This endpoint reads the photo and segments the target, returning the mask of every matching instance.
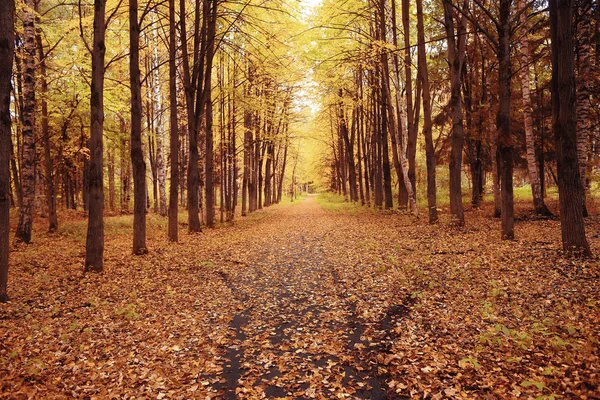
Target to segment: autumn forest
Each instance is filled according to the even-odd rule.
[[[0,0],[0,399],[137,398],[174,399],[600,399],[600,4],[593,0]]]

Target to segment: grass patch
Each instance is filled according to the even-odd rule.
[[[319,194],[316,198],[317,203],[324,209],[327,211],[339,212],[348,213],[360,213],[367,212],[373,209],[362,206],[358,203],[354,203],[348,202],[344,196],[339,195],[335,193],[328,192],[324,192]]]

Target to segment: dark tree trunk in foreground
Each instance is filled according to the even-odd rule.
[[[32,229],[35,195],[35,178],[36,170],[35,166],[36,150],[35,127],[35,55],[36,51],[34,19],[34,10],[35,4],[33,0],[26,0],[23,15],[24,32],[23,37],[23,73],[22,144],[21,183],[23,194],[23,200],[20,208],[18,226],[15,234],[16,240],[27,243],[31,242]]]
[[[450,0],[443,0],[444,16],[448,48],[448,61],[450,66],[451,94],[450,104],[452,121],[451,142],[451,151],[449,171],[450,177],[450,210],[455,223],[459,225],[464,225],[464,212],[462,202],[462,192],[461,181],[463,146],[464,140],[463,115],[461,95],[461,79],[466,46],[466,22],[467,2],[463,2],[463,10],[460,22],[456,32],[454,26],[454,18],[455,12]]]
[[[498,51],[499,73],[499,108],[497,116],[497,130],[498,154],[500,158],[501,200],[501,231],[503,239],[514,239],[514,214],[513,191],[513,159],[514,147],[510,129],[511,62],[510,57],[510,47],[511,25],[509,21],[511,4],[512,0],[500,0],[500,15],[498,30]]]
[[[567,251],[575,251],[587,256],[592,255],[586,238],[583,212],[584,190],[580,176],[577,154],[577,141],[576,128],[577,124],[574,67],[573,18],[573,0],[549,0],[552,47],[552,98],[553,126],[556,142],[558,187],[563,249]]]
[[[432,114],[430,90],[426,56],[423,14],[423,0],[417,0],[418,51],[418,77],[421,81],[423,90],[422,95],[424,116],[423,135],[425,139],[426,147],[427,183],[427,193],[429,221],[431,223],[438,221],[437,210],[435,156],[432,134]]]
[[[10,180],[10,172],[9,165],[11,144],[11,126],[10,103],[11,81],[14,50],[14,21],[15,5],[14,0],[2,0],[0,4],[0,302],[8,301],[7,289],[9,254],[9,238]]]
[[[104,204],[103,179],[103,134],[104,110],[103,93],[104,81],[105,31],[105,14],[106,0],[94,0],[94,32],[92,52],[92,72],[90,105],[91,109],[91,125],[89,145],[90,156],[88,167],[88,186],[84,189],[88,192],[89,200],[88,231],[87,229],[85,271],[101,272],[103,268],[104,234],[104,222],[103,218]]]
[[[176,76],[177,72],[176,61],[176,48],[177,44],[176,39],[175,12],[175,0],[169,0],[169,92],[170,114],[170,159],[171,163],[170,176],[170,186],[168,216],[168,236],[170,241],[178,242],[178,204],[179,168],[179,137],[177,115],[177,97]]]
[[[205,92],[203,101],[206,113],[205,120],[205,130],[206,134],[205,151],[205,173],[206,187],[205,191],[206,195],[206,225],[211,228],[214,224],[215,210],[214,179],[214,149],[213,126],[212,95],[212,69],[215,51],[215,40],[218,1],[216,0],[211,1],[210,15],[208,25],[208,39],[206,55],[206,64],[204,90]]]
[[[137,0],[130,0],[129,10],[130,26],[130,77],[131,99],[131,156],[133,173],[134,193],[134,212],[133,235],[133,253],[137,255],[147,253],[146,241],[146,167],[143,154],[141,133],[142,129],[142,108],[140,74],[139,63],[139,38],[140,32],[138,18]]]

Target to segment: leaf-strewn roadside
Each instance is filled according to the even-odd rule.
[[[496,225],[483,211],[471,212],[466,230],[454,230],[443,222],[433,227],[398,214],[350,213],[325,211],[311,198],[294,206],[278,206],[240,224],[195,235],[182,235],[181,244],[171,244],[165,240],[163,221],[151,219],[150,254],[139,257],[130,256],[130,223],[126,217],[109,218],[106,269],[102,275],[82,275],[81,223],[68,224],[55,235],[36,234],[35,244],[18,248],[11,255],[11,302],[0,306],[0,391],[5,398],[97,398],[124,397],[181,398],[475,398],[598,397],[599,385],[600,270],[596,259],[584,262],[561,256],[558,221],[526,221],[517,223],[517,241],[500,242]],[[590,219],[588,229],[593,247],[598,247],[599,223]]]

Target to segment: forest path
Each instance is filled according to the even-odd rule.
[[[325,211],[316,201],[314,196],[309,196],[298,204],[278,211],[243,233],[235,244],[224,250],[231,267],[218,271],[243,308],[231,321],[231,342],[226,344],[223,359],[223,379],[215,387],[226,399],[245,398],[260,398],[263,394],[268,398],[345,398],[386,399],[384,378],[376,376],[377,364],[365,351],[364,324],[356,314],[356,306],[347,293],[346,285],[336,270],[337,253],[331,253],[326,246],[326,237],[344,235],[344,227],[335,214]]]

